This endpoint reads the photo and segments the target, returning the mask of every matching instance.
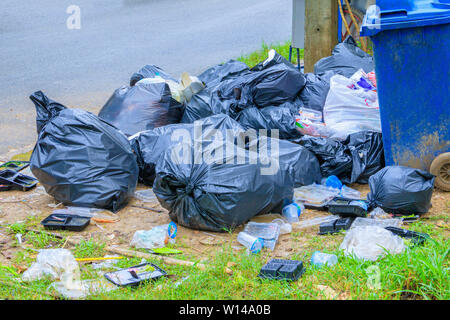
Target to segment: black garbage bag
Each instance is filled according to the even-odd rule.
[[[158,161],[166,149],[173,145],[177,145],[182,142],[193,144],[194,137],[194,122],[187,124],[179,124],[169,125],[151,130],[141,132],[130,139],[130,143],[137,156],[137,160],[139,167],[139,178],[141,182],[149,186],[153,184],[155,177],[155,168]],[[231,130],[232,136],[237,136],[246,130],[240,124],[224,114],[217,115],[205,118],[196,124],[201,130],[197,138],[198,141],[202,141],[201,148],[206,148],[211,142],[211,135],[215,130],[219,131],[223,138],[225,138],[227,130]],[[196,144],[197,149],[201,146]]]
[[[201,230],[222,232],[236,227],[247,221],[257,214],[263,214],[280,211],[285,202],[292,199],[294,183],[291,170],[278,170],[269,174],[262,174],[262,165],[258,163],[251,163],[252,152],[248,152],[243,164],[238,164],[236,156],[223,154],[210,163],[203,161],[195,165],[196,150],[192,149],[190,157],[176,157],[177,153],[172,150],[177,146],[172,146],[164,154],[156,166],[156,177],[153,189],[161,205],[169,211],[169,215],[172,220],[185,227]],[[215,148],[224,148],[227,141],[222,144],[216,144]],[[183,143],[187,149],[193,146]]]
[[[322,178],[319,162],[315,155],[304,147],[286,140],[281,140],[260,135],[258,138],[248,142],[246,146],[247,150],[253,150],[262,154],[266,154],[264,150],[270,150],[270,155],[278,161],[277,164],[281,170],[292,172],[292,177],[294,181],[294,186],[299,187],[316,183],[320,183]]]
[[[331,139],[307,136],[305,136],[299,140],[299,143],[314,154],[315,154],[319,161],[322,175],[326,177],[333,175],[338,176],[341,180],[350,176],[352,171],[352,156],[349,149],[341,142],[335,139]]]
[[[345,141],[341,141],[329,138],[322,138],[306,136],[298,140],[298,143],[305,147],[316,155],[320,163],[322,175],[325,177],[332,175],[336,175],[344,183],[356,183],[367,184],[369,177],[379,171],[384,167],[384,152],[381,133],[369,131],[362,131],[356,133],[350,134]]]
[[[211,92],[210,88],[205,88],[196,94],[192,96],[191,100],[185,104],[184,112],[182,117],[180,121],[182,123],[193,123],[194,121],[202,119],[211,116],[219,114],[224,114],[232,116],[234,108],[231,107],[236,104],[235,100],[231,99],[224,99],[221,95],[220,91],[215,91]]]
[[[38,91],[30,96],[30,98],[36,106],[36,114],[37,112],[36,121],[37,133],[39,134],[43,127],[48,121],[48,119],[55,117],[58,113],[67,108],[61,104],[50,99],[41,91]]]
[[[269,136],[274,136],[273,130],[277,130],[280,139],[287,139],[287,140],[300,138],[302,135],[296,130],[295,121],[298,114],[298,110],[302,105],[295,106],[295,103],[287,102],[278,106],[271,106],[260,109],[256,107],[250,107],[242,110],[235,119],[246,129],[253,129],[258,130],[267,128]]]
[[[350,180],[343,183],[351,183],[356,182],[364,184],[368,183],[370,176],[376,173],[385,166],[383,142],[382,141],[382,133],[371,131],[363,131],[355,133],[349,135],[344,143],[347,145],[352,155],[352,171]]]
[[[380,207],[385,211],[390,213],[407,215],[414,214],[425,214],[431,208],[431,199],[434,187],[435,176],[426,171],[400,166],[387,166],[374,175],[369,178],[370,191],[367,198],[372,206]]]
[[[30,167],[33,174],[44,187],[47,193],[51,195],[59,202],[69,205],[87,207],[93,207],[116,211],[125,205],[134,192],[137,184],[138,174],[138,168],[135,156],[126,137],[114,127],[89,112],[79,109],[73,109],[61,108],[60,113],[53,113],[49,111],[47,121],[38,134],[38,139],[30,160]],[[42,92],[36,92],[30,97],[35,104],[38,116],[46,113],[44,109],[50,107],[45,103],[49,101]]]
[[[249,106],[256,106],[260,108],[268,106],[276,106],[289,101],[293,101],[304,87],[306,83],[305,75],[295,68],[282,63],[278,63],[266,67],[260,71],[252,71],[250,74],[242,76],[240,86],[238,87],[239,93],[235,95],[238,100],[238,104],[242,109]]]
[[[313,73],[306,73],[306,85],[300,93],[299,98],[303,101],[305,108],[317,110],[322,112],[324,107],[327,95],[330,88],[330,78],[336,73],[333,71],[328,71],[320,76]]]
[[[171,80],[177,82],[179,82],[177,80],[165,72],[160,68],[154,65],[146,65],[143,67],[137,72],[132,75],[130,79],[130,86],[134,86],[137,82],[145,78],[153,78],[158,75],[164,79],[167,80]]]
[[[239,61],[234,60],[230,60],[223,64],[217,65],[206,70],[201,74],[198,77],[206,86],[212,88],[216,86],[225,80],[228,80],[249,72],[248,66],[244,63]]]
[[[153,83],[139,84],[132,87],[124,86],[116,90],[100,111],[98,116],[118,128],[127,135],[132,135],[138,132],[155,128],[175,123],[179,123],[183,114],[183,105],[174,99],[172,97],[170,89],[167,83],[163,82]]]
[[[332,55],[321,59],[315,64],[314,69],[315,74],[321,75],[328,71],[333,71],[342,75],[348,78],[360,69],[362,69],[366,72],[370,72],[374,70],[374,62],[373,57],[366,53],[358,47],[352,36],[348,36],[343,42],[338,44],[333,50]]]

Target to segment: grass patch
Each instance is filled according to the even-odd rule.
[[[249,54],[240,56],[237,60],[246,63],[250,68],[263,61],[267,59],[269,50],[273,49],[281,55],[287,59],[289,58],[289,48],[291,44],[291,41],[287,41],[283,43],[267,44],[263,42],[260,49]],[[293,47],[292,58],[291,62],[295,65],[297,64],[297,56],[296,49]],[[304,57],[304,50],[300,48],[300,59],[302,60]]]

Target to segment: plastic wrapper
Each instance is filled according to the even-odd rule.
[[[333,254],[322,253],[322,252],[317,251],[312,254],[311,260],[311,264],[315,266],[321,267],[325,265],[331,266],[337,264],[338,260],[337,256]]]
[[[260,238],[264,240],[264,247],[269,249],[273,251],[274,250],[280,234],[280,225],[276,223],[266,223],[248,222],[243,231],[255,237]]]
[[[123,207],[132,196],[136,187],[138,175],[138,168],[135,156],[126,137],[114,127],[92,114],[80,109],[63,109],[57,114],[50,112],[46,122],[39,133],[38,138],[30,159],[30,166],[33,174],[44,187],[47,193],[66,205],[101,208],[116,211]],[[35,102],[37,114],[43,114],[42,109],[49,107],[45,101],[49,101],[41,91],[32,94],[31,99]]]
[[[370,72],[375,69],[373,57],[362,50],[358,47],[354,39],[350,35],[342,42],[335,46],[331,56],[323,58],[314,65],[314,74],[322,75],[328,71],[332,71],[340,74],[346,77],[350,77],[351,76],[360,69],[362,69],[366,72]]]
[[[317,184],[310,185],[297,188],[294,189],[294,200],[301,202],[306,205],[310,206],[321,207],[325,206],[326,204],[339,194],[340,190],[338,189],[332,188]]]
[[[153,191],[152,189],[148,189],[144,190],[140,190],[135,192],[134,197],[144,202],[156,202],[157,200],[156,196]]]
[[[423,214],[427,212],[431,206],[431,199],[434,187],[435,176],[423,170],[410,168],[402,166],[388,166],[374,174],[369,179],[370,192],[367,197],[372,206],[380,207],[385,211],[391,213],[408,215],[413,214]]]
[[[177,83],[168,81],[172,84],[172,91],[167,81],[160,77],[150,79],[146,78],[138,82],[135,86],[131,87],[124,86],[116,90],[99,112],[98,117],[115,126],[128,136],[144,131],[171,124],[180,122],[183,112],[183,105],[173,97],[172,93],[174,93],[176,98],[181,99],[179,88],[173,88],[173,86],[178,86]]]
[[[324,122],[335,133],[330,137],[345,140],[349,134],[361,131],[372,131],[381,132],[381,124],[378,101],[378,96],[376,91],[371,90],[361,87],[356,80],[352,80],[341,75],[334,75],[330,81],[330,89],[327,96],[323,112]]]
[[[44,249],[39,251],[35,262],[23,273],[22,278],[23,281],[30,281],[39,280],[48,277],[52,279],[60,279],[65,281],[66,285],[68,285],[77,279],[79,279],[79,266],[77,262],[70,251],[66,249]]]
[[[363,226],[353,227],[347,232],[345,237],[340,246],[346,256],[350,255],[354,255],[356,258],[366,260],[375,261],[380,257],[386,255],[386,251],[392,254],[397,254],[402,253],[405,249],[405,247],[403,239],[382,227],[376,226]]]
[[[301,229],[310,227],[322,224],[323,223],[328,223],[340,219],[340,216],[336,215],[330,215],[328,216],[320,217],[304,220],[302,220],[296,223],[293,223],[292,225],[294,229]]]
[[[119,288],[106,280],[78,280],[74,286],[69,287],[62,282],[55,282],[51,284],[47,290],[49,292],[53,291],[53,290],[57,292],[57,294],[64,298],[71,299],[81,299],[94,294],[99,294],[108,292]]]
[[[377,219],[369,218],[357,217],[354,221],[351,227],[351,228],[365,226],[376,226],[384,228],[385,227],[401,227],[403,223],[401,219],[396,219],[392,218],[386,219]]]
[[[287,234],[288,234],[292,232],[292,225],[284,220],[279,218],[272,220],[271,223],[275,223],[279,225],[280,227],[280,235]]]
[[[140,230],[136,231],[130,244],[130,246],[137,248],[142,248],[149,249],[160,248],[164,247],[168,243],[174,243],[176,238],[171,238],[168,231],[169,227],[169,224],[163,224],[165,225],[156,226],[149,230]]]

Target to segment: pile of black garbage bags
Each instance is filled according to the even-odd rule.
[[[328,91],[331,76],[338,73],[348,77],[361,68],[368,72],[374,70],[372,57],[361,51],[351,37],[336,47],[332,56],[320,60],[315,66],[315,73],[303,74],[277,52],[271,51],[268,58],[251,69],[244,63],[232,60],[208,69],[193,80],[202,83],[203,89],[188,97],[175,96],[174,92],[180,82],[155,65],[148,65],[132,75],[130,83],[116,90],[97,115],[78,109],[70,109],[49,99],[40,90],[30,97],[36,106],[38,139],[31,157],[31,170],[50,195],[67,205],[102,208],[114,211],[121,209],[133,195],[138,182],[151,186],[162,206],[167,209],[172,220],[186,227],[204,230],[221,231],[236,227],[256,215],[272,212],[281,212],[282,207],[293,199],[293,188],[320,182],[323,176],[337,175],[345,183],[368,183],[369,178],[385,166],[381,133],[364,131],[349,135],[345,141],[307,136],[302,136],[295,128],[295,121],[301,106],[322,111]]]

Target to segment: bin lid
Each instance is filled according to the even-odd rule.
[[[385,30],[420,27],[425,26],[450,23],[450,0],[377,0],[375,5],[370,6],[367,10],[361,28],[361,36],[371,36]]]

